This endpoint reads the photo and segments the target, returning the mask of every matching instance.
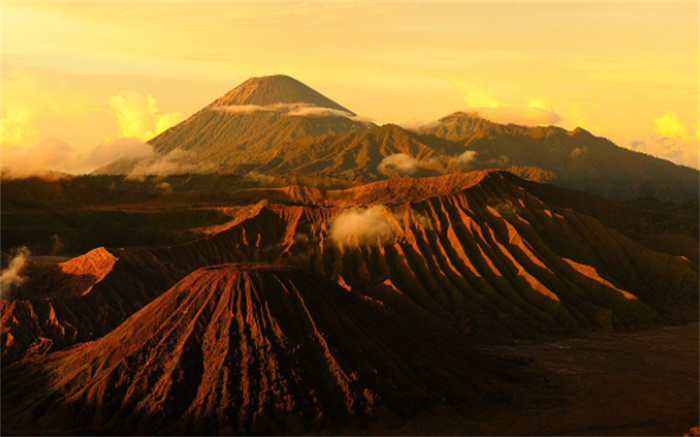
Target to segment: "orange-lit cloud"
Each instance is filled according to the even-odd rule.
[[[354,209],[342,212],[332,219],[329,235],[332,241],[339,244],[350,245],[356,243],[361,244],[365,243],[370,244],[380,243],[390,238],[393,234],[393,230],[387,215],[391,213],[382,205],[377,205],[362,209]]]
[[[700,161],[700,147],[698,147],[698,139],[700,132],[696,132],[695,138],[690,137],[675,111],[667,111],[660,117],[653,119],[654,133],[656,134],[645,140],[635,140],[630,143],[631,149],[669,160],[673,162],[696,168],[698,168]]]
[[[44,176],[55,173],[78,174],[88,173],[115,160],[130,157],[141,157],[150,156],[152,152],[152,146],[132,138],[122,138],[104,142],[88,150],[76,148],[59,139],[48,138],[31,147],[13,146],[2,146],[2,177],[15,178],[33,176]]]
[[[580,125],[625,147],[635,140],[662,136],[649,121],[659,116],[659,108],[673,108],[690,138],[698,132],[692,123],[698,121],[698,2],[328,2],[321,5],[301,2],[4,2],[2,22],[3,41],[2,98],[3,138],[29,147],[48,137],[58,137],[77,148],[88,148],[106,136],[121,136],[106,99],[124,89],[156,96],[160,114],[192,114],[249,77],[281,73],[291,75],[352,110],[388,123],[411,119],[434,120],[461,109],[529,108],[556,112],[562,119],[558,124],[570,128]],[[123,129],[143,138],[170,123],[165,119],[158,128],[158,122]],[[554,116],[534,112],[535,124],[548,124]],[[79,115],[62,110],[70,107],[88,109]],[[44,75],[41,84],[22,79]],[[498,118],[507,122],[523,119],[521,113],[515,118]],[[683,147],[697,148],[697,143],[687,141]],[[61,105],[57,112],[46,97]],[[74,105],[69,104],[70,96],[80,96]],[[455,87],[454,77],[465,83]]]
[[[464,100],[469,108],[497,108],[503,106],[503,103],[497,98],[493,89],[488,85],[484,83],[474,83],[458,82],[458,87],[465,91]]]
[[[676,112],[672,111],[667,111],[661,117],[654,119],[654,131],[659,135],[666,138],[687,138],[687,133],[680,121]]]
[[[16,69],[10,68],[3,71],[2,78],[2,114],[0,118],[0,136],[3,146],[25,146],[34,145],[41,138],[53,135],[42,135],[46,131],[63,122],[90,114],[94,107],[93,101],[88,94],[61,80],[53,80],[26,68]]]
[[[548,100],[540,98],[531,98],[527,104],[528,109],[529,108],[545,110],[551,110],[551,104]]]
[[[0,136],[2,144],[13,145],[23,144],[28,140],[32,134],[31,130],[32,112],[26,109],[8,109],[0,119]]]
[[[168,113],[162,113],[158,110],[156,99],[150,94],[142,94],[132,91],[123,91],[108,98],[109,106],[114,110],[121,136],[126,137],[138,138],[145,141],[150,139],[176,124],[180,120],[181,116],[178,112]]]
[[[474,82],[454,81],[455,86],[464,94],[464,99],[470,111],[478,113],[482,118],[499,123],[511,123],[527,125],[553,125],[559,123],[563,118],[551,109],[551,104],[548,100],[541,98],[530,98],[526,102],[514,96],[498,96],[492,87],[483,82]]]

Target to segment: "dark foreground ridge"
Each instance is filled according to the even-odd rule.
[[[3,431],[13,433],[144,434],[217,434],[338,432],[341,428],[363,426],[370,418],[413,415],[438,403],[469,405],[474,408],[510,402],[502,378],[494,376],[506,366],[475,354],[468,354],[438,338],[427,338],[399,324],[394,315],[372,302],[313,273],[289,267],[249,264],[225,264],[196,270],[105,337],[62,352],[25,359],[3,370]]]

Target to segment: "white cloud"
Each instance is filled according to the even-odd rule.
[[[477,159],[478,152],[469,150],[468,150],[454,158],[457,162],[465,164],[468,164],[472,162]]]
[[[667,111],[661,117],[654,119],[654,132],[664,138],[687,138],[687,132],[680,121],[676,112],[671,111]]]
[[[0,295],[6,296],[12,289],[24,283],[28,279],[21,274],[28,262],[30,257],[30,251],[26,246],[22,246],[17,251],[16,255],[9,261],[7,268],[0,273]]]
[[[402,153],[387,155],[380,163],[378,167],[378,170],[383,172],[392,171],[398,172],[400,174],[411,174],[415,173],[418,167],[418,160],[408,154]]]
[[[365,209],[355,209],[343,212],[335,217],[332,221],[329,232],[329,236],[332,241],[342,244],[364,244],[381,243],[390,239],[393,234],[392,228],[387,216],[386,208],[382,205],[376,205]]]
[[[127,175],[127,178],[136,179],[141,179],[147,176],[162,176],[182,174],[192,174],[211,173],[215,171],[215,164],[208,162],[198,162],[198,160],[193,158],[191,152],[179,149],[176,149],[164,155],[154,154],[139,159]]]
[[[157,106],[156,99],[150,94],[142,94],[132,91],[123,91],[108,98],[108,104],[114,111],[121,137],[129,137],[138,138],[145,141],[154,137],[177,123],[181,117],[178,112],[168,113],[161,113]]]
[[[372,122],[373,120],[369,117],[354,115],[349,112],[332,108],[318,107],[308,103],[303,103],[282,103],[262,106],[258,105],[228,105],[215,107],[210,110],[238,114],[244,114],[256,112],[274,112],[290,116],[321,117],[343,117],[360,122]]]
[[[53,172],[72,174],[88,173],[117,159],[129,157],[140,157],[150,155],[152,150],[151,146],[133,138],[121,138],[104,142],[88,150],[78,150],[70,145],[58,139],[49,138],[31,147],[25,148],[18,146],[2,146],[2,171],[3,177],[17,178],[33,176],[45,176]]]

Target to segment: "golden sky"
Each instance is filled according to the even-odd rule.
[[[261,2],[2,2],[2,165],[46,166],[83,172],[124,151],[144,151],[136,139],[145,140],[181,120],[253,75],[289,74],[359,114],[373,118],[376,122],[406,124],[431,121],[459,110],[477,109],[490,119],[528,124],[554,124],[568,128],[580,126],[623,146],[698,168],[699,2],[335,2],[331,3]]]

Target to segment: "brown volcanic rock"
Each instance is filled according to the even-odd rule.
[[[260,155],[284,143],[308,136],[335,135],[362,131],[375,125],[369,122],[352,120],[354,113],[291,77],[278,75],[250,79],[177,125],[167,130],[149,141],[153,146],[156,156],[163,156],[178,149],[180,158],[173,158],[173,162],[206,164],[214,171],[229,173],[249,170],[251,166],[259,164]],[[140,161],[136,159],[120,159],[94,172],[98,174],[128,174]],[[288,114],[285,105],[295,105],[299,107],[326,108],[337,112],[321,116]],[[264,108],[252,111],[240,111],[235,108],[247,105]]]
[[[327,198],[338,205],[370,205],[374,204],[397,205],[411,203],[453,194],[478,184],[488,175],[493,172],[487,170],[447,175],[442,177],[422,178],[400,178],[382,181],[342,190],[332,190],[327,192]]]
[[[351,111],[335,102],[295,79],[285,75],[268,76],[251,78],[210,104],[207,108],[226,106],[252,105],[263,106],[278,104],[285,104],[304,103],[318,107],[335,109],[347,112],[355,116]]]
[[[25,274],[29,279],[9,296],[4,296],[0,301],[2,317],[1,333],[2,343],[2,359],[6,364],[22,357],[39,340],[51,350],[61,349],[79,342],[101,337],[151,301],[176,281],[192,270],[183,271],[170,263],[163,263],[147,251],[135,249],[130,250],[97,248],[81,256],[57,265],[30,263]]]
[[[442,339],[429,339],[401,326],[390,313],[314,273],[287,267],[231,264],[204,268],[192,273],[102,339],[62,352],[28,359],[3,370],[3,431],[15,433],[173,433],[265,433],[336,432],[343,427],[361,424],[382,411],[384,407],[403,416],[442,402],[476,405],[507,400],[490,376],[498,367],[488,360],[453,351],[448,353]]]
[[[590,203],[590,195],[568,205],[557,199],[568,196],[575,200],[576,193],[564,190],[549,194],[545,186],[538,195],[531,185],[512,175],[497,171],[416,180],[408,179],[380,182],[355,189],[327,193],[323,202],[319,202],[318,193],[294,189],[284,197],[311,201],[304,204],[258,204],[224,227],[206,230],[207,236],[190,243],[155,249],[123,249],[111,251],[118,259],[111,271],[84,296],[72,298],[28,299],[13,302],[2,315],[13,322],[3,325],[3,338],[14,337],[13,346],[3,346],[3,359],[18,359],[38,337],[53,339],[55,349],[100,337],[193,270],[212,264],[244,261],[294,265],[317,272],[377,300],[420,327],[491,336],[516,336],[587,329],[615,329],[694,320],[697,316],[698,263],[692,258],[668,253],[636,236],[646,229],[632,220],[630,229],[612,227],[623,210],[611,202]],[[336,238],[338,218],[349,214],[364,214],[371,219],[344,238]],[[50,305],[58,322],[70,336],[50,327],[34,329],[45,324],[34,307]]]
[[[379,127],[370,122],[358,121],[352,112],[292,78],[278,75],[250,79],[179,124],[150,140],[158,158],[176,151],[169,159],[180,164],[200,163],[206,172],[237,173],[255,171],[280,175],[316,175],[354,180],[374,181],[402,175],[423,177],[495,168],[512,171],[523,177],[541,182],[557,181],[561,186],[585,191],[611,198],[624,199],[646,196],[681,201],[698,197],[699,174],[697,170],[624,148],[579,128],[569,131],[555,126],[537,127],[498,124],[481,118],[477,114],[457,112],[412,132],[391,124]],[[139,164],[140,160],[122,159],[97,170],[97,174],[128,174]],[[411,165],[398,170],[382,164],[384,158],[399,154]],[[289,111],[290,105],[314,109],[327,108],[324,115]]]
[[[435,142],[426,142],[417,135],[393,124],[389,124],[357,132],[353,132],[342,135],[325,135],[318,137],[304,137],[288,143],[284,143],[261,155],[259,171],[280,174],[296,174],[303,173],[332,175],[351,178],[363,178],[367,180],[384,179],[393,173],[381,167],[382,160],[388,156],[399,154],[404,154],[415,158],[416,164],[413,175],[418,176],[438,175],[446,171],[441,161],[448,161],[444,154],[448,152]],[[452,144],[451,148],[453,152],[457,149],[457,145]]]

